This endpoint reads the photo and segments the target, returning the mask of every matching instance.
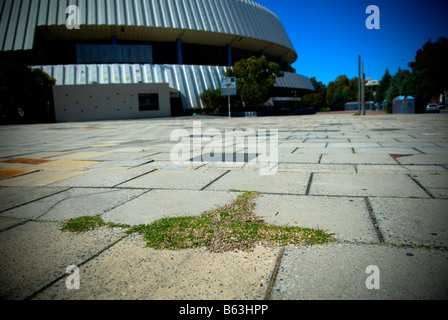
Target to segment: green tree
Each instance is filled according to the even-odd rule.
[[[389,87],[385,93],[385,97],[387,104],[386,109],[389,114],[392,110],[393,99],[399,96],[411,96],[415,97],[415,76],[408,70],[401,70],[400,68],[396,75],[394,75],[391,79]]]
[[[303,106],[306,107],[314,107],[317,111],[321,108],[327,107],[326,106],[326,93],[327,89],[325,85],[321,82],[318,82],[315,77],[311,77],[310,80],[315,90],[313,93],[303,96]]]
[[[327,87],[326,97],[326,101],[327,105],[332,105],[334,110],[343,110],[345,102],[357,101],[358,91],[358,78],[354,78],[349,80],[346,75],[339,75],[336,80],[329,83]]]
[[[54,109],[53,102],[52,87],[57,81],[44,72],[38,69],[32,69],[26,65],[15,61],[2,61],[0,64],[0,111],[1,121],[8,123],[26,122],[30,123],[41,122],[50,122],[54,121]]]
[[[208,89],[203,92],[200,96],[201,100],[202,100],[203,106],[204,109],[208,109],[215,113],[217,113],[223,111],[227,104],[227,100],[226,97],[221,95],[221,89],[219,88],[217,89]]]
[[[448,59],[446,58],[448,55],[448,38],[443,37],[432,43],[430,39],[424,46],[416,52],[415,62],[410,62],[408,66],[412,69],[417,110],[422,111],[427,103],[431,101],[432,98],[437,96],[448,89]]]
[[[282,77],[284,74],[277,63],[272,62],[268,62],[265,56],[257,58],[253,56],[249,58],[238,61],[231,69],[227,70],[226,75],[228,77],[236,77],[237,91],[237,95],[240,99],[244,108],[255,110],[257,109],[270,98],[272,90],[276,82],[276,77]]]
[[[384,101],[386,97],[385,96],[386,92],[388,89],[390,85],[392,77],[390,74],[388,69],[386,68],[385,74],[383,76],[377,89],[375,97],[375,102],[380,103],[380,104]]]

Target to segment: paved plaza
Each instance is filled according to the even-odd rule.
[[[0,297],[4,299],[167,299],[289,300],[306,299],[448,299],[448,114],[354,116],[350,114],[325,113],[316,115],[248,118],[224,118],[201,116],[180,118],[0,126]],[[262,194],[256,200],[255,213],[271,224],[318,228],[334,234],[335,241],[327,245],[278,248],[258,246],[252,251],[209,252],[205,248],[173,251],[151,249],[137,233],[126,236],[123,229],[104,227],[84,233],[61,232],[61,221],[77,217],[101,215],[104,221],[130,225],[149,224],[164,217],[191,216],[233,202],[242,191],[257,191]],[[79,267],[80,289],[70,291],[66,286],[66,268],[72,265]],[[378,288],[368,288],[369,265],[379,269]],[[266,153],[261,152],[261,147],[268,147]],[[185,161],[177,161],[181,153]]]

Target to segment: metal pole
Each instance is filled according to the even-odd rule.
[[[361,57],[359,54],[358,59],[358,114],[361,114]]]
[[[228,106],[229,118],[231,118],[231,108],[230,99],[230,95],[228,95]]]
[[[361,91],[361,115],[365,115],[365,76],[363,66],[363,62],[362,64],[362,74]]]

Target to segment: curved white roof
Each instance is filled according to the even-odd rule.
[[[113,35],[125,40],[158,41],[175,41],[178,37],[185,43],[194,43],[225,46],[230,43],[232,47],[255,51],[264,50],[265,54],[281,57],[290,64],[298,58],[290,40],[279,19],[268,9],[250,0],[0,0],[0,50],[6,51],[17,50],[30,50],[33,46],[34,35],[37,27],[44,27],[43,35],[50,39],[105,39]],[[68,5],[77,5],[80,13],[80,29],[67,29],[65,25],[68,16],[66,9]]]

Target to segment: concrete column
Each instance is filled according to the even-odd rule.
[[[231,45],[230,43],[226,45],[227,62],[228,66],[231,67],[232,67],[232,50]]]
[[[177,52],[178,60],[178,64],[181,65],[183,64],[182,53],[182,42],[180,38],[177,38],[176,42],[177,46]]]

